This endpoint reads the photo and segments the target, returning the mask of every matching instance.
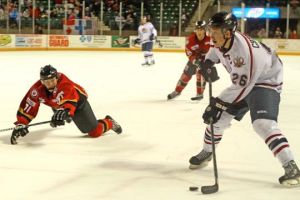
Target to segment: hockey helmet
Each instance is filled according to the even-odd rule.
[[[233,33],[236,31],[237,27],[237,19],[235,15],[234,14],[223,11],[221,11],[212,16],[208,23],[208,26],[211,27],[215,27],[220,28],[224,30],[230,30],[232,34]]]
[[[195,25],[195,29],[205,29],[206,25],[207,25],[206,22],[207,21],[201,20],[200,20],[196,22]]]
[[[57,77],[57,70],[52,66],[50,65],[46,65],[40,69],[40,80],[45,80],[50,79],[56,77]]]

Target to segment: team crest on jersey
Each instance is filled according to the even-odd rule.
[[[246,64],[244,60],[244,58],[240,57],[238,57],[234,59],[233,62],[235,67],[239,68]]]
[[[37,96],[38,94],[37,90],[35,89],[31,91],[31,95],[33,98]]]
[[[55,99],[51,100],[54,102],[58,104],[60,104],[61,101],[64,97],[64,92],[62,91],[60,91],[57,95]]]

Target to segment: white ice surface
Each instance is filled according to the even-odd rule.
[[[205,91],[205,100],[193,103],[190,99],[196,93],[194,77],[180,97],[172,101],[166,101],[167,94],[173,91],[187,60],[184,53],[155,53],[156,65],[151,67],[140,67],[143,57],[140,52],[0,52],[0,86],[1,90],[0,117],[0,129],[12,127],[19,103],[29,88],[39,77],[39,68],[47,64],[51,64],[87,90],[90,103],[97,117],[102,118],[108,113],[122,125],[124,132],[120,135],[109,132],[103,137],[95,139],[85,137],[72,123],[60,128],[54,129],[47,125],[42,125],[30,128],[31,133],[15,146],[9,144],[10,132],[0,132],[0,200],[7,200],[155,200],[185,200],[202,199],[239,200],[243,199],[256,200],[299,200],[300,188],[285,189],[278,184],[278,177],[283,174],[283,169],[259,136],[253,132],[248,114],[241,122],[234,122],[231,128],[227,130],[217,150],[220,189],[218,193],[210,195],[187,191],[189,186],[210,185],[214,183],[212,163],[204,170],[190,171],[188,167],[189,157],[201,151],[203,134],[205,127],[201,118],[204,109],[208,102],[208,90]],[[296,161],[300,164],[300,119],[299,91],[300,57],[281,57],[284,63],[284,87],[279,118],[279,125],[288,139]],[[231,81],[222,66],[218,66],[221,79],[213,85],[213,92],[216,96]],[[37,117],[32,123],[49,120],[51,116],[51,108],[42,105]]]

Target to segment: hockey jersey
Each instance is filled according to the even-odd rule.
[[[44,85],[42,84],[40,80],[35,83],[29,90],[24,97],[21,102],[19,108],[17,112],[17,120],[15,124],[21,123],[26,125],[30,123],[36,116],[38,112],[41,103],[51,107],[51,108],[56,109],[61,108],[68,109],[71,117],[73,116],[77,108],[84,103],[88,96],[84,89],[79,85],[70,80],[67,76],[62,73],[58,73],[58,80],[57,85],[52,93],[48,91]]]
[[[254,87],[266,87],[280,92],[281,90],[283,78],[283,73],[282,64],[275,51],[263,44],[239,32],[235,32],[230,48],[225,52],[220,51],[220,49],[214,47],[210,49],[206,56],[206,58],[216,63],[220,61],[225,67],[231,78],[232,84],[223,91],[218,97],[225,102],[233,103],[238,102],[245,98]]]
[[[207,52],[208,52],[211,45],[210,44],[210,38],[209,36],[205,36],[203,40],[199,41],[197,37],[196,33],[192,33],[187,39],[186,41],[186,45],[185,50],[186,54],[191,62],[192,62],[196,59],[198,60],[199,58],[202,62],[203,61]]]
[[[152,33],[155,38],[157,35],[157,31],[151,22],[148,22],[142,25],[143,24],[141,24],[138,29],[138,38],[141,40],[141,44],[148,42],[152,41],[150,39],[150,35],[151,37]]]

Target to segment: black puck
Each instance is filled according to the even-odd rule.
[[[188,188],[190,189],[188,190],[193,191],[198,191],[199,188],[195,186],[192,186]]]

